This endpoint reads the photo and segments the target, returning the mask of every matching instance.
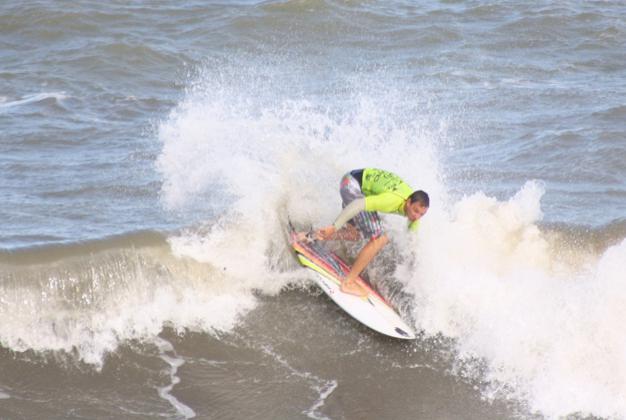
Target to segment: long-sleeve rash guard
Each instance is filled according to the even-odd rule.
[[[378,169],[372,168],[365,168],[363,172],[361,188],[364,198],[354,200],[346,206],[334,222],[334,227],[338,230],[361,211],[389,213],[401,215],[405,216],[405,202],[412,193],[412,189],[399,177],[393,173]],[[416,230],[420,221],[409,222],[409,230]]]

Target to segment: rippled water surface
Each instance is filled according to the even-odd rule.
[[[0,366],[0,418],[425,418],[547,418],[571,415],[610,418],[626,417],[624,345],[626,229],[626,5],[616,1],[505,2],[461,1],[298,1],[175,2],[5,1],[0,6]],[[312,277],[297,266],[283,238],[287,214],[302,227],[330,224],[340,209],[336,183],[347,170],[367,166],[388,168],[431,195],[432,205],[416,239],[407,236],[398,217],[385,217],[394,243],[371,265],[368,275],[422,334],[410,344],[384,338],[351,320],[312,285]],[[356,251],[343,247],[348,259]]]

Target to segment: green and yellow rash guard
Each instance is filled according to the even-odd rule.
[[[378,169],[370,168],[366,168],[363,172],[361,189],[365,197],[365,211],[379,211],[385,213],[389,213],[405,215],[404,204],[413,191],[402,179],[393,173]]]
[[[355,200],[347,206],[339,216],[335,222],[335,228],[338,229],[349,220],[361,211],[389,213],[405,216],[405,210],[404,206],[406,201],[413,191],[411,187],[407,184],[398,176],[390,172],[373,168],[364,168],[361,183],[361,190],[364,196],[364,199]],[[417,229],[420,220],[409,222],[409,229],[413,231]]]

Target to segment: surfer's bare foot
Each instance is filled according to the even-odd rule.
[[[353,280],[346,280],[344,279],[341,284],[340,288],[342,292],[354,295],[360,297],[366,297],[367,295],[366,290]]]

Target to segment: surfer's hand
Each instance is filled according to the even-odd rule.
[[[316,239],[321,240],[326,240],[330,239],[335,235],[336,231],[335,227],[333,225],[320,229],[315,232],[315,235]]]
[[[310,242],[310,236],[308,232],[296,232],[295,234],[295,238],[297,242]]]

